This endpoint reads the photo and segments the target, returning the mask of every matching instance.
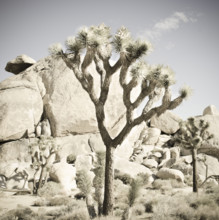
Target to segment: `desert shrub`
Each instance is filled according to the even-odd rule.
[[[189,174],[184,176],[184,181],[186,185],[192,187],[193,185],[193,180],[192,175]]]
[[[116,169],[115,170],[114,178],[117,179],[121,180],[123,183],[127,185],[127,184],[131,184],[133,179],[129,174],[122,173],[122,172]]]
[[[146,173],[139,173],[137,176],[138,179],[139,177],[141,181],[143,186],[148,184],[149,182],[150,175]]]
[[[145,210],[145,212],[150,213],[154,212],[153,211],[153,206],[152,202],[148,202],[144,204]]]
[[[137,203],[139,204],[135,204],[133,208],[133,216],[139,216],[144,214],[145,212],[145,206],[143,204]]]
[[[74,164],[76,160],[76,156],[77,157],[75,154],[71,154],[67,156],[66,161],[66,162],[70,164]]]
[[[42,198],[41,198],[35,201],[33,206],[60,206],[64,205],[64,206],[69,204],[69,202],[70,204],[72,199],[68,197],[52,197],[50,198],[46,198],[48,199]]]
[[[114,216],[119,217],[121,217],[124,211],[124,209],[121,209],[117,207],[118,208],[114,208]]]
[[[60,216],[60,217],[56,219],[58,220],[88,220],[90,219],[86,210],[79,208],[81,209],[76,209],[71,213],[65,214],[64,216]]]
[[[47,212],[47,215],[53,217],[53,219],[60,219],[62,217],[66,217],[66,220],[71,214],[74,215],[80,215],[80,212],[83,212],[87,215],[88,215],[87,212],[86,205],[84,201],[79,201],[73,200],[66,206],[64,206],[58,209],[50,210],[52,211]],[[77,212],[78,210],[79,212]]]
[[[65,206],[69,204],[70,203],[72,199],[69,197],[53,197],[55,198],[51,198],[48,203],[48,206],[58,206],[65,205]]]
[[[166,195],[162,199],[161,197],[157,203],[153,205],[153,220],[162,220],[166,219],[175,220],[188,220],[192,219],[203,220],[214,220],[219,219],[219,212],[217,200],[219,197],[218,193],[212,193],[208,194],[204,193],[194,194],[195,193],[190,193],[187,195],[183,195],[183,191],[179,193],[174,195],[175,196]],[[218,190],[217,188],[216,191]]]
[[[43,206],[47,206],[48,202],[49,201],[45,198],[39,198],[41,199],[37,199],[36,202],[35,200],[33,206],[40,206],[38,207]]]
[[[114,182],[114,190],[115,194],[114,192],[115,204],[116,204],[115,207],[118,204],[123,204],[121,203],[127,204],[128,200],[127,202],[127,197],[123,195],[127,195],[128,193],[129,187],[120,180],[118,179],[117,178]]]
[[[183,188],[184,187],[184,183],[180,181],[178,181],[174,179],[170,179],[170,181],[172,188]]]
[[[106,217],[102,216],[94,219],[95,220],[120,220],[120,217],[112,216],[104,216]]]
[[[3,220],[34,220],[38,220],[47,219],[46,216],[41,215],[43,214],[36,213],[29,208],[30,207],[19,207],[21,208],[14,209],[7,212],[4,215],[0,216],[0,219]]]
[[[205,220],[218,220],[219,218],[219,209],[217,205],[211,206],[207,205],[203,206],[203,205],[199,207],[196,212],[196,219]]]
[[[64,193],[64,191],[62,185],[58,183],[50,181],[43,185],[43,187],[38,190],[38,195],[42,197],[52,197],[58,195],[63,195]]]
[[[154,181],[152,185],[154,189],[167,190],[171,190],[172,188],[171,182],[170,180],[166,180],[158,179]]]
[[[145,212],[150,213],[154,212],[153,211],[153,208],[159,201],[163,199],[164,196],[165,198],[165,195],[160,194],[158,190],[158,192],[153,190],[144,190],[142,193],[142,197],[140,198],[138,202],[144,205],[145,211]]]
[[[80,190],[85,196],[89,195],[92,191],[92,182],[91,178],[86,170],[81,170],[77,172],[76,176],[76,180],[77,186]]]

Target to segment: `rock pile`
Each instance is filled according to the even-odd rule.
[[[155,117],[151,119],[150,126],[143,129],[139,137],[139,139],[135,144],[133,151],[133,153],[130,158],[130,161],[143,165],[150,169],[157,178],[166,179],[172,178],[177,180],[184,181],[184,176],[192,174],[192,161],[191,152],[174,144],[168,141],[176,134],[179,128],[179,124],[182,120],[171,112],[167,111],[159,117]],[[198,160],[198,176],[201,181],[204,181],[206,177],[206,172],[208,172],[208,176],[211,175],[219,175],[219,171],[218,167],[219,163],[219,143],[218,145],[219,135],[218,133],[219,129],[219,115],[216,107],[211,105],[204,110],[203,116],[197,116],[196,118],[197,120],[201,118],[210,123],[210,127],[208,129],[209,132],[214,134],[214,138],[211,142],[206,143],[199,149]],[[205,154],[205,161],[203,158]]]
[[[31,157],[28,151],[28,146],[36,141],[40,135],[53,136],[55,144],[60,145],[61,149],[57,155],[56,162],[51,166],[50,178],[63,184],[66,190],[69,191],[75,187],[75,172],[81,167],[85,166],[87,170],[92,170],[92,154],[96,151],[104,151],[105,148],[98,131],[94,107],[87,94],[83,89],[71,70],[65,64],[60,58],[56,59],[48,57],[37,62],[23,54],[7,64],[6,70],[14,73],[15,75],[0,83],[0,174],[5,175],[7,177],[17,168],[22,171],[28,173],[28,179],[33,178],[34,171],[30,169]],[[150,127],[144,123],[134,128],[121,146],[116,149],[115,168],[133,177],[142,172],[164,179],[169,178],[173,178],[184,182],[184,175],[190,175],[192,171],[190,152],[173,145],[175,144],[170,145],[169,141],[179,128],[179,124],[182,120],[170,111],[167,111],[161,115],[153,117],[150,122]],[[216,137],[209,143],[207,143],[200,149],[200,153],[206,153],[209,155],[204,163],[200,161],[200,178],[205,179],[205,168],[207,163],[209,174],[219,174],[219,170],[213,168],[218,166],[219,150],[219,114],[217,110],[214,106],[209,106],[204,111],[203,115],[196,118],[202,118],[210,123],[209,132],[213,133]],[[116,73],[113,78],[113,82],[109,92],[109,98],[106,104],[106,117],[111,136],[115,136],[124,124],[124,116],[125,108],[122,99],[122,91],[118,83],[118,76]],[[70,154],[75,161],[75,167],[66,163],[66,159]],[[93,82],[99,83],[98,73]],[[91,71],[97,71],[92,66]],[[62,172],[64,168],[69,171]],[[68,172],[72,172],[67,178]],[[5,176],[1,176],[2,182]]]

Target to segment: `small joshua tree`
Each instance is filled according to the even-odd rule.
[[[79,170],[76,175],[76,179],[77,185],[80,190],[84,195],[86,200],[86,203],[88,211],[91,220],[97,216],[96,213],[93,199],[92,194],[92,183],[91,178],[88,172],[89,171],[83,170]]]
[[[134,205],[136,200],[139,196],[140,194],[140,190],[143,184],[142,180],[139,176],[138,178],[132,180],[132,182],[131,182],[128,194],[128,206],[125,210],[122,217],[122,220],[131,220],[132,214],[132,209]]]
[[[193,171],[193,192],[198,192],[197,175],[197,167],[196,163],[197,157],[197,150],[201,147],[203,143],[213,138],[213,134],[212,136],[207,130],[209,126],[209,123],[201,119],[197,121],[194,117],[190,118],[185,122],[181,124],[181,127],[178,133],[176,138],[176,142],[180,143],[181,146],[191,150],[192,155]]]
[[[69,37],[66,41],[66,46],[67,50],[64,52],[60,44],[54,44],[49,49],[50,54],[56,57],[60,57],[72,71],[81,84],[83,88],[88,94],[95,107],[96,115],[99,131],[106,148],[105,178],[104,191],[103,214],[108,215],[113,214],[114,192],[114,153],[117,146],[121,145],[124,140],[131,131],[133,127],[151,119],[151,117],[157,114],[160,115],[168,109],[172,110],[182,103],[183,99],[188,96],[188,89],[181,89],[178,97],[172,100],[170,88],[175,82],[174,77],[174,72],[167,66],[159,65],[155,66],[151,66],[144,62],[143,58],[151,48],[148,42],[133,38],[130,33],[125,27],[121,27],[113,37],[110,32],[110,28],[103,24],[101,25],[82,28],[75,37]],[[119,133],[114,138],[110,134],[106,122],[105,106],[108,96],[112,78],[116,72],[119,72],[119,77],[118,84],[123,90],[123,102],[126,108],[126,123]],[[92,63],[95,65],[97,73],[100,79],[98,90],[94,85],[94,73],[90,74],[89,67]],[[110,60],[113,52],[118,53],[119,57],[115,64],[111,65]],[[140,92],[134,100],[132,98],[132,92],[136,87],[140,88]],[[137,116],[133,113],[144,104],[141,114]],[[156,106],[153,105],[161,98],[161,104]]]
[[[57,153],[60,148],[59,146],[55,144],[54,140],[52,137],[44,136],[43,135],[39,137],[36,142],[32,143],[29,147],[29,153],[31,154],[32,162],[32,166],[35,170],[34,178],[33,183],[33,193],[37,193],[38,189],[42,187],[43,185],[43,181],[46,181],[48,172],[50,167],[53,162],[55,154]],[[36,182],[36,176],[40,171],[40,176],[38,184]]]

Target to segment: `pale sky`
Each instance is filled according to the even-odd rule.
[[[177,83],[173,89],[174,95],[180,87],[186,84],[190,86],[193,90],[193,95],[173,112],[184,118],[202,114],[204,108],[213,103],[219,110],[219,72],[218,68],[219,62],[218,58],[219,48],[219,0],[108,0],[9,0],[0,0],[0,81],[1,81],[13,75],[4,70],[6,63],[21,54],[25,54],[37,60],[47,56],[49,45],[58,42],[64,43],[67,37],[75,34],[79,27],[84,26],[97,25],[103,23],[111,27],[113,34],[120,26],[125,26],[131,31],[133,36],[144,38],[151,42],[154,48],[153,52],[147,56],[146,61],[150,64],[163,64],[168,65],[175,71]]]

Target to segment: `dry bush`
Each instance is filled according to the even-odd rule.
[[[81,220],[89,219],[87,210],[85,202],[81,200],[73,200],[66,206],[62,207],[58,209],[52,210],[47,213],[47,215],[52,217],[52,219],[55,219],[60,220],[60,219],[64,220],[71,219],[80,219],[78,216],[80,217],[81,216]],[[72,217],[75,216],[74,218]]]
[[[154,189],[165,190],[171,190],[172,188],[171,182],[170,180],[166,180],[159,179],[155,180],[152,184],[152,185]]]
[[[184,183],[180,181],[178,181],[174,179],[170,179],[170,181],[172,188],[181,188],[185,187]]]
[[[153,207],[153,220],[162,220],[166,219],[175,220],[189,220],[193,219],[202,220],[214,220],[219,219],[219,188],[217,188],[209,194],[202,192],[198,194],[191,193],[184,196],[182,192],[174,195],[174,196],[167,195],[159,200]]]
[[[116,169],[115,170],[114,178],[117,179],[121,180],[123,183],[127,185],[128,183],[130,185],[132,182],[133,178],[128,174],[126,174]]]
[[[66,162],[69,164],[74,164],[76,160],[77,155],[76,157],[76,155],[72,153],[73,154],[68,155],[66,159]]]
[[[71,213],[64,214],[64,215],[59,217],[59,218],[56,219],[59,220],[88,220],[90,219],[86,210],[81,208],[77,209],[76,209]]]
[[[107,217],[101,216],[102,217],[98,217],[93,220],[120,220],[120,217],[112,216],[105,216]]]
[[[61,184],[51,181],[46,183],[45,183],[42,188],[41,187],[38,191],[38,196],[44,197],[46,198],[53,197],[57,195],[64,195],[65,193]]]
[[[144,205],[140,203],[136,203],[133,208],[132,213],[133,211],[133,216],[140,216],[144,214],[145,212],[145,206]]]
[[[34,202],[34,206],[63,206],[61,205],[65,206],[69,204],[70,202],[71,204],[72,198],[66,197],[52,197],[50,198],[41,198],[37,200]]]
[[[48,219],[47,217],[40,213],[36,213],[33,211],[28,207],[19,207],[21,208],[14,209],[9,211],[5,213],[1,216],[0,217],[1,220],[32,220],[40,220],[44,219],[44,220]]]

